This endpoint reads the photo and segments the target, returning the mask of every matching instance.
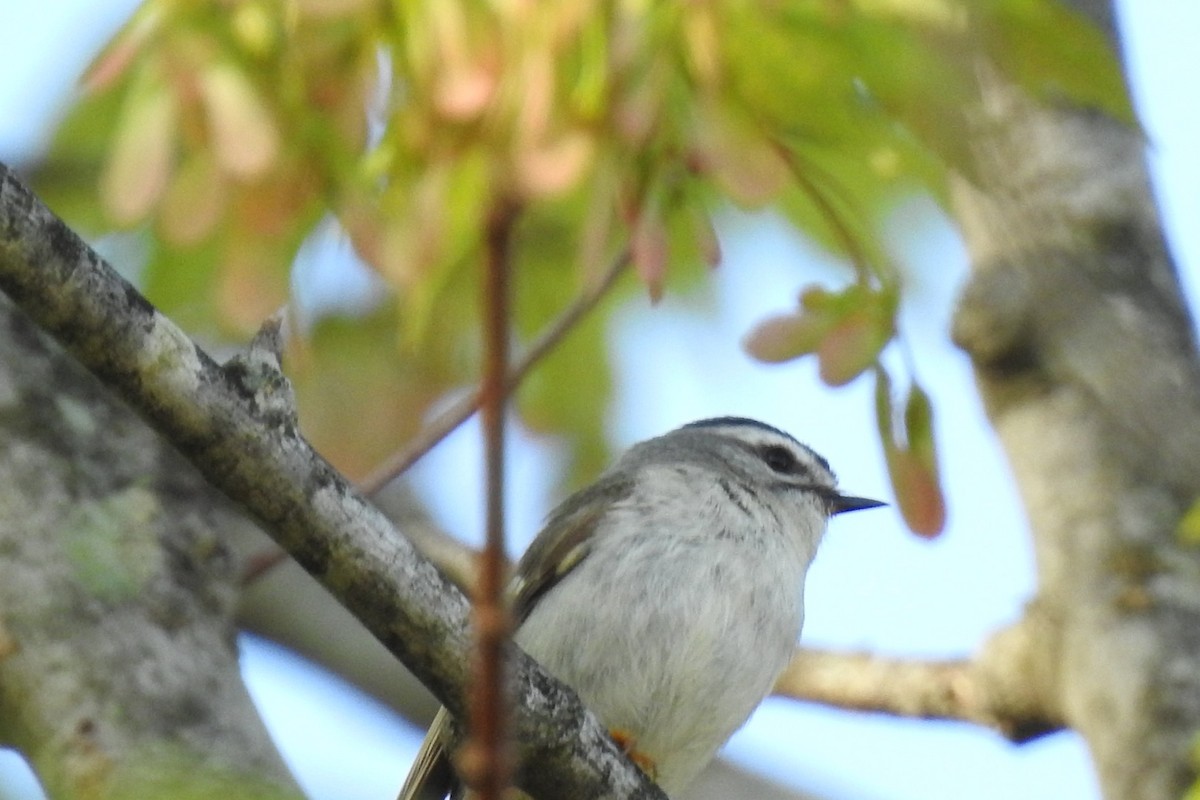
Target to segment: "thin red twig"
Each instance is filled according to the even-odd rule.
[[[508,374],[506,391],[511,392],[531,369],[563,339],[605,296],[630,262],[630,252],[626,249],[616,256],[597,282],[585,288],[567,309],[542,332]],[[455,402],[424,427],[406,447],[395,454],[358,484],[362,492],[372,495],[410,467],[480,408],[481,390],[477,388]]]
[[[630,262],[630,251],[626,249],[618,254],[595,282],[584,288],[571,304],[539,334],[520,359],[509,371],[506,390],[510,394],[534,366],[552,350],[606,296]],[[479,409],[481,393],[479,388],[475,388],[442,412],[419,432],[415,439],[356,485],[367,496],[373,495],[410,467]],[[250,585],[290,558],[283,550],[276,548],[254,556],[244,571],[241,580],[242,585]]]
[[[470,737],[463,753],[463,776],[482,800],[499,800],[511,781],[512,763],[508,733],[508,707],[504,669],[504,653],[512,624],[504,598],[506,564],[503,523],[504,441],[505,411],[508,387],[509,285],[511,239],[518,212],[517,204],[501,199],[488,217],[485,237],[486,259],[483,281],[484,361],[480,397],[486,466],[486,537],[474,600],[474,615],[477,652],[471,702]]]

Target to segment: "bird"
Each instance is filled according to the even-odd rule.
[[[804,580],[832,515],[886,505],[879,501],[840,493],[828,461],[784,431],[755,419],[726,416],[699,420],[632,446],[595,481],[561,502],[520,559],[508,587],[517,644],[557,678],[573,688],[635,762],[668,796],[684,790],[771,690],[791,656],[804,621]],[[399,795],[399,800],[437,800],[461,789],[446,753],[449,718],[444,708],[435,719]]]

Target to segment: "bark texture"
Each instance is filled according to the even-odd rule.
[[[1085,109],[1033,102],[983,68],[981,103],[971,117],[976,176],[956,186],[954,208],[969,249],[973,269],[954,322],[954,338],[971,356],[988,414],[1008,456],[1030,519],[1037,558],[1039,592],[1027,615],[1040,621],[1041,638],[1029,674],[1060,718],[1086,738],[1107,798],[1179,798],[1195,778],[1189,754],[1200,726],[1200,553],[1176,534],[1181,515],[1200,497],[1200,369],[1192,325],[1162,234],[1144,163],[1144,141],[1139,129]],[[1102,23],[1111,21],[1100,7],[1090,10]]]
[[[233,621],[237,566],[221,535],[221,524],[234,516],[227,503],[123,405],[0,295],[0,586],[0,744],[17,748],[30,760],[51,798],[127,798],[174,795],[186,783],[196,797],[298,797],[299,793],[272,744],[239,678]]]
[[[942,661],[885,658],[873,653],[828,652],[799,648],[775,687],[775,695],[825,704],[842,709],[881,713],[902,717],[970,722],[993,729],[1013,742],[1022,743],[1063,728],[1063,722],[1058,714],[1056,698],[1047,694],[1047,682],[1037,678],[1044,660],[1038,651],[1045,637],[1040,617],[1035,614],[993,634],[973,658]]]
[[[459,717],[464,709],[468,645],[467,600],[372,506],[365,501],[299,434],[289,385],[280,373],[271,341],[279,332],[268,328],[248,354],[222,367],[154,308],[0,165],[0,289],[177,447],[209,481],[247,509],[289,554],[340,600]],[[524,758],[539,769],[520,772],[517,783],[538,797],[662,798],[661,792],[630,762],[574,694],[519,651],[513,651],[514,696],[522,703],[513,723]]]
[[[974,661],[938,665],[884,664],[876,659],[798,655],[793,693],[854,707],[973,720],[1020,740],[1065,723],[1086,737],[1108,798],[1176,799],[1196,780],[1190,756],[1200,725],[1200,551],[1177,535],[1179,518],[1200,496],[1200,362],[1190,318],[1162,237],[1143,162],[1144,143],[1138,130],[1088,110],[1034,103],[981,67],[982,102],[971,114],[974,173],[955,188],[954,205],[974,267],[955,320],[954,337],[971,356],[988,413],[1009,457],[1030,516],[1038,561],[1039,591],[1019,625],[996,636]],[[0,445],[0,741],[29,755],[54,797],[153,796],[141,767],[159,764],[158,775],[189,775],[198,764],[219,776],[251,776],[270,792],[293,790],[237,683],[229,620],[234,597],[232,559],[210,516],[222,506],[160,446],[99,398],[105,395],[0,303],[0,422],[7,424]],[[269,363],[248,358],[223,369],[158,314],[0,168],[0,286],[200,464],[207,475],[266,522],[279,542],[432,686],[441,701],[461,712],[467,603],[299,438],[287,388]],[[518,723],[542,769],[526,785],[551,797],[573,780],[580,796],[655,796],[577,703],[524,661],[518,683],[526,707]],[[1111,31],[1111,4],[1079,1],[1083,10]],[[913,690],[895,693],[896,676],[911,678]],[[848,662],[862,683],[846,680]]]

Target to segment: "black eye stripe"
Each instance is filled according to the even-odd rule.
[[[777,428],[757,420],[740,417],[727,416],[700,420],[685,425],[680,429],[731,428],[738,428],[763,431],[780,437],[791,442],[808,453],[820,468],[833,475],[832,468],[825,458],[797,440],[789,434]]]
[[[795,456],[789,450],[782,446],[776,445],[766,445],[757,448],[758,455],[768,467],[777,472],[785,474],[795,474],[800,467]]]
[[[754,444],[735,440],[731,442],[760,461],[778,475],[793,478],[798,477],[814,483],[823,482],[818,472],[814,472],[813,466],[802,460],[789,448],[783,445],[764,443]]]
[[[757,456],[771,469],[778,474],[789,476],[802,476],[811,480],[815,477],[808,465],[796,457],[792,451],[782,445],[762,445],[754,449]]]

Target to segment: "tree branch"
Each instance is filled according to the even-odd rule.
[[[508,374],[506,390],[511,393],[533,367],[553,349],[608,293],[630,262],[630,253],[627,247],[619,253],[596,282],[584,288],[572,303],[533,342]],[[419,434],[403,449],[359,482],[360,491],[368,495],[373,495],[404,472],[480,408],[481,388],[475,388],[442,412],[421,430]]]
[[[187,797],[229,800],[298,800],[302,797],[257,713],[239,674],[233,624],[237,559],[223,533],[244,518],[187,463],[0,293],[0,721],[0,746],[16,748],[29,761],[49,797]]]
[[[153,307],[25,188],[5,165],[0,165],[0,289],[172,442],[216,486],[245,507],[283,547],[371,630],[456,716],[463,717],[468,642],[466,598],[303,440],[287,400],[288,388],[281,374],[257,370],[253,358],[222,368]],[[522,772],[521,786],[538,796],[661,798],[661,793],[628,761],[577,697],[514,647],[513,676],[521,706],[514,721],[524,757],[537,760],[540,769]]]
[[[1194,749],[1200,718],[1200,552],[1178,536],[1178,521],[1200,495],[1200,366],[1193,326],[1161,229],[1144,163],[1145,142],[1140,127],[1088,108],[1035,100],[982,63],[977,70],[982,100],[968,111],[973,159],[971,181],[955,181],[951,199],[971,260],[971,275],[955,315],[953,338],[971,357],[988,416],[1008,457],[1030,520],[1038,573],[1038,604],[1060,622],[1045,647],[1056,655],[1052,688],[1063,720],[1086,739],[1106,798],[1165,800],[1181,797],[1195,782]],[[1097,18],[1105,17],[1098,3],[1080,3]]]
[[[853,653],[799,649],[773,690],[776,695],[849,710],[887,714],[901,717],[968,722],[990,728],[1019,744],[1063,728],[1043,681],[1034,679],[1041,643],[1035,633],[1035,624],[1029,620],[996,634],[976,658],[935,661],[892,659],[865,652]]]
[[[504,502],[505,419],[509,346],[511,241],[519,210],[515,202],[501,198],[488,216],[485,237],[486,260],[482,288],[484,366],[481,384],[481,409],[486,468],[486,537],[473,599],[476,648],[470,736],[459,755],[460,771],[468,786],[476,790],[481,800],[498,800],[511,783],[511,762],[508,735],[508,701],[504,677],[504,650],[510,639],[512,627],[511,616],[503,595],[507,574],[504,528]]]
[[[378,502],[378,494],[479,409],[483,389],[477,387],[441,413],[423,428],[411,442],[358,483],[358,490]],[[534,366],[554,348],[605,296],[629,263],[629,250],[624,250],[614,259],[598,281],[584,289],[568,308],[543,331],[508,373],[506,391],[511,393]],[[406,531],[424,556],[464,592],[476,581],[478,552],[433,526],[423,525],[417,537]],[[287,552],[277,548],[272,548],[249,559],[242,580],[248,585],[268,574],[288,558]]]

